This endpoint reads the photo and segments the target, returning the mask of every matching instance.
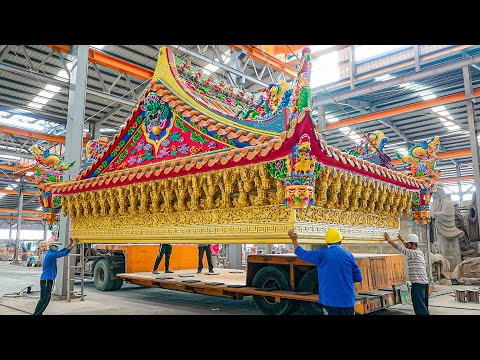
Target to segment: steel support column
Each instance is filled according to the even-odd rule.
[[[355,46],[353,45],[351,45],[349,49],[349,62],[350,82],[350,88],[352,91],[355,87],[355,75],[356,71],[355,60]]]
[[[467,98],[466,103],[468,118],[469,134],[470,146],[472,154],[472,158],[473,166],[475,189],[480,191],[480,179],[479,156],[478,143],[477,134],[475,126],[476,118],[475,113],[475,109],[473,101],[471,97],[473,92],[471,74],[469,66],[463,67],[463,72],[465,91],[465,95],[468,99]],[[479,230],[480,228],[480,221],[479,223]]]
[[[460,179],[457,183],[458,186],[460,206],[462,206],[463,198],[463,194],[461,186],[461,184]],[[457,177],[460,178],[461,178],[461,172],[460,167],[457,162],[456,165],[456,169]]]
[[[20,241],[20,234],[22,218],[23,204],[23,186],[19,186],[18,194],[19,192],[18,201],[19,201],[18,206],[17,224],[16,235],[15,244],[14,259],[14,263],[19,263],[18,258],[18,249]]]
[[[317,125],[320,132],[324,131],[326,128],[325,109],[323,105],[320,105],[317,107],[318,115]]]
[[[420,58],[419,49],[419,45],[414,45],[414,49],[415,67],[415,72],[419,72],[420,70]]]
[[[83,133],[83,126],[85,114],[86,88],[87,82],[88,60],[89,45],[80,45],[72,47],[77,49],[77,59],[77,66],[72,69],[70,73],[69,93],[65,147],[65,163],[75,161],[74,165],[64,173],[63,181],[67,181],[76,177],[80,171],[82,148],[82,136],[78,136]],[[66,299],[68,277],[73,279],[73,274],[68,276],[67,262],[65,256],[58,260],[58,272],[56,280],[55,294],[61,299]],[[70,218],[60,215],[60,220],[59,235],[58,239],[61,245],[66,246],[70,238]]]
[[[272,252],[272,244],[265,244],[265,254],[271,254]]]
[[[228,268],[233,269],[242,269],[242,245],[240,244],[228,244],[226,249],[228,264]]]
[[[9,219],[11,220],[8,220],[9,228],[9,234],[8,239],[9,243],[11,242],[12,238],[12,232],[13,224],[13,220]],[[6,260],[8,260],[8,250],[6,253]]]
[[[43,238],[45,242],[47,239],[47,230],[48,228],[46,223],[43,224],[44,229],[43,229],[44,231]]]

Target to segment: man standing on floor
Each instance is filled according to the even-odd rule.
[[[157,270],[160,263],[164,254],[165,254],[165,273],[173,273],[173,271],[169,270],[170,257],[172,252],[172,245],[170,244],[160,244],[159,250],[154,266],[152,273],[154,274],[158,274]]]
[[[305,250],[297,243],[298,236],[293,230],[289,230],[288,234],[293,243],[295,254],[301,259],[312,264],[316,265],[318,273],[319,295],[319,302],[323,307],[325,315],[354,315],[355,295],[354,282],[362,282],[362,274],[354,256],[349,252],[341,247],[341,242],[343,238],[338,228],[329,228],[326,235],[327,248],[310,251]]]
[[[389,234],[385,232],[384,235],[384,239],[401,253],[407,256],[408,262],[408,267],[410,282],[412,283],[411,292],[412,304],[416,315],[429,315],[428,304],[429,295],[428,292],[428,280],[426,270],[426,264],[424,255],[420,249],[418,249],[419,237],[415,234],[407,234],[406,245],[400,233],[397,238],[402,242],[402,245],[390,240]]]
[[[214,273],[213,268],[212,255],[210,247],[210,244],[198,244],[198,266],[197,273],[201,273],[201,272],[203,268],[203,254],[206,253],[206,255],[208,266],[208,273],[212,274]]]
[[[77,243],[76,239],[72,243],[72,238],[67,246],[59,251],[58,248],[59,243],[55,234],[52,234],[48,241],[48,249],[44,257],[42,266],[43,268],[40,280],[41,295],[34,312],[33,315],[42,315],[49,303],[53,286],[57,273],[57,259],[68,255],[73,247],[75,247]]]

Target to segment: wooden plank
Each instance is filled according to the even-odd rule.
[[[125,273],[116,275],[131,282],[145,286],[152,286],[175,290],[198,293],[209,295],[240,299],[244,296],[252,295],[269,296],[279,301],[283,298],[307,301],[318,301],[318,294],[303,295],[292,291],[269,291],[246,286],[246,271],[232,273],[230,269],[220,269],[216,268],[215,282],[224,283],[220,285],[209,284],[213,278],[205,273],[197,274],[195,269],[189,269],[175,270],[174,274],[169,274],[173,279],[163,279],[159,276],[150,272]],[[394,291],[379,291],[374,289],[390,287],[394,284],[404,282],[403,263],[401,255],[397,254],[354,254],[363,275],[363,282],[354,284],[357,293],[376,291],[377,296],[384,306],[389,306],[397,300]],[[315,267],[311,264],[303,261],[291,254],[271,254],[267,255],[252,255],[248,258],[249,263],[263,263],[289,266],[291,275],[295,266]],[[366,299],[364,312],[368,312],[378,308],[377,299],[371,303]],[[185,276],[200,281],[193,283],[181,283]],[[242,285],[242,287],[228,287],[232,285]],[[249,267],[250,272],[254,268]],[[290,275],[290,283],[293,280]]]
[[[119,274],[116,276],[133,281],[133,283],[140,284],[144,286],[161,287],[167,289],[199,293],[210,295],[226,297],[233,297],[233,294],[271,296],[279,299],[284,298],[308,301],[318,301],[318,294],[306,295],[302,295],[287,291],[268,291],[260,290],[250,287],[232,288],[227,286],[231,284],[245,285],[245,273],[239,274],[230,274],[227,269],[214,269],[220,273],[215,279],[220,279],[226,283],[223,285],[209,285],[208,283],[211,278],[205,274],[198,274],[194,273],[195,278],[202,282],[194,283],[181,283],[185,280],[177,275],[184,274],[192,274],[192,270],[181,270],[172,275],[173,279],[156,279],[155,274],[147,273],[128,273]]]

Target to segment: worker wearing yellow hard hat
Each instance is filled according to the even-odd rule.
[[[318,274],[319,302],[322,306],[325,314],[330,315],[354,315],[355,295],[354,282],[362,282],[362,274],[354,256],[348,251],[341,247],[341,243],[344,238],[338,228],[333,227],[328,229],[325,235],[325,240],[329,247],[311,251],[307,251],[300,246],[298,242],[298,236],[293,230],[289,230],[288,234],[294,245],[295,253],[299,258],[316,266]]]
[[[343,237],[339,229],[337,228],[329,228],[326,233],[325,238],[327,244],[332,244],[341,242],[343,239]]]

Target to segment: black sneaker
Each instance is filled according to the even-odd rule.
[[[208,272],[209,274],[213,274],[215,272],[213,270],[209,270]]]
[[[157,274],[160,273],[156,270],[153,270],[152,272],[153,274]]]
[[[198,269],[197,274],[201,273],[201,270],[199,270]]]
[[[165,269],[165,273],[175,273],[172,271],[167,269],[166,271]]]

